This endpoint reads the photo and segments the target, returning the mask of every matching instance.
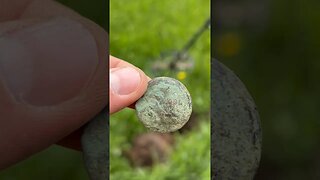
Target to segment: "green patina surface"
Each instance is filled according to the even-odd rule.
[[[167,77],[157,77],[149,82],[147,90],[143,97],[140,98],[136,104],[136,109],[139,119],[149,130],[163,133],[176,131],[182,127],[189,120],[192,110],[192,106],[191,97],[187,89],[182,83],[175,79]]]

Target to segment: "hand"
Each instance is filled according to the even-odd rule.
[[[44,0],[0,0],[0,169],[7,167],[60,141],[63,145],[75,148],[80,146],[79,137],[81,133],[80,128],[107,105],[108,95],[108,77],[107,60],[108,56],[107,33],[96,24],[54,1]],[[117,109],[121,108],[120,104]]]
[[[147,88],[148,81],[152,80],[147,76],[138,68],[127,62],[112,56],[109,56],[109,66],[110,70],[109,72],[110,76],[109,78],[110,82],[109,87],[109,96],[110,108],[109,110],[110,114],[117,112],[126,107],[134,108],[134,103],[143,95]],[[58,144],[67,147],[78,150],[81,150],[81,145],[80,140],[82,133],[82,127],[66,137],[62,140],[58,142]]]
[[[131,105],[141,97],[147,89],[147,85],[150,78],[145,75],[141,70],[131,64],[117,58],[110,56],[109,60],[110,60],[109,66],[110,68],[110,89],[109,93],[110,101],[110,112],[111,114]]]

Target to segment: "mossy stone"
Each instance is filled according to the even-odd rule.
[[[167,77],[157,77],[149,82],[147,90],[143,96],[137,101],[135,106],[139,120],[143,123],[146,128],[152,131],[164,133],[176,131],[177,130],[184,126],[189,119],[192,111],[192,103],[190,94],[185,86],[179,81],[175,79]]]

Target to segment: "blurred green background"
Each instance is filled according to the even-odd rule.
[[[246,85],[256,102],[260,114],[263,134],[262,160],[256,178],[261,180],[306,179],[320,179],[320,118],[320,85],[319,81],[320,71],[320,13],[319,9],[320,1],[309,0],[303,1],[267,0],[256,1],[250,0],[233,1],[227,0],[225,1],[214,1],[212,10],[214,15],[213,42],[213,56],[218,59],[232,69]]]
[[[83,161],[81,153],[76,151],[64,148],[59,146],[53,145],[53,146],[7,169],[0,172],[0,180],[87,180],[88,176],[85,170]],[[92,20],[101,26],[106,30],[108,30],[109,20],[109,16],[108,12],[109,6],[108,1],[104,0],[95,0],[94,2],[85,0],[60,0],[58,1],[68,6],[76,11],[82,15]]]
[[[126,0],[110,0],[110,54],[125,60],[144,70],[151,78],[160,75],[164,74],[180,80],[189,90],[193,100],[193,111],[198,114],[199,126],[193,130],[183,134],[178,133],[174,134],[176,142],[173,152],[167,162],[163,164],[159,164],[150,168],[132,168],[126,158],[122,156],[122,150],[131,147],[131,141],[138,134],[147,132],[136,116],[134,111],[129,109],[124,110],[111,116],[110,123],[110,176],[111,180],[126,179],[148,180],[175,179],[209,179],[210,175],[210,123],[209,119],[210,99],[210,33],[209,29],[205,32],[190,50],[189,55],[194,59],[193,64],[193,69],[178,71],[173,71],[167,68],[156,72],[151,68],[158,59],[161,59],[160,55],[163,54],[170,56],[170,52],[181,49],[184,45],[191,37],[203,24],[210,16],[210,0],[178,0],[174,1],[166,0],[161,1],[153,0],[125,1]]]

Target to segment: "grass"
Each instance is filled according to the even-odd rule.
[[[172,1],[166,0],[162,1],[150,0],[131,1],[117,0],[111,0],[110,5],[110,53],[114,56],[124,59],[142,69],[151,77],[156,77],[150,66],[155,60],[160,58],[160,54],[178,50],[186,43],[210,15],[210,10],[209,1],[181,0]],[[175,134],[177,142],[169,161],[164,164],[159,164],[151,168],[132,168],[127,160],[121,154],[122,150],[130,147],[131,140],[138,134],[146,132],[146,130],[138,120],[133,110],[126,109],[111,116],[110,123],[110,178],[115,180],[120,179],[159,180],[164,179],[168,180],[173,179],[209,179],[210,175],[210,124],[208,116],[202,115],[200,118],[201,124],[195,129],[185,134]],[[193,100],[193,111],[198,114],[208,114],[210,107],[210,36],[209,31],[206,31],[188,53],[195,60],[193,69],[185,72],[183,78],[177,74],[180,73],[168,70],[160,73],[168,75],[181,80],[189,90]]]
[[[128,137],[116,138],[112,135],[111,137],[110,164],[111,165],[110,172],[110,179],[128,179],[147,180],[176,179],[209,179],[210,175],[210,130],[208,127],[208,122],[203,122],[197,129],[197,131],[193,131],[185,135],[175,134],[177,143],[175,148],[171,156],[169,161],[164,164],[157,165],[152,168],[139,168],[135,169],[131,168],[126,159],[121,156],[121,148],[130,146],[127,140]],[[112,119],[116,121],[121,119]],[[125,123],[131,123],[130,121]],[[133,127],[128,127],[131,129]]]

